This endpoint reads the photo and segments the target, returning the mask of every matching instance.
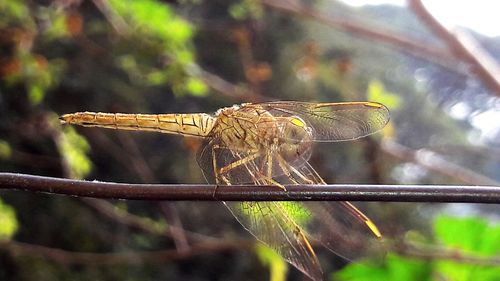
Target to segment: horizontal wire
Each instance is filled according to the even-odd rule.
[[[457,202],[480,203],[500,203],[500,186],[443,185],[380,185],[358,184],[306,185],[285,185],[286,190],[273,186],[242,185],[226,186],[221,186],[201,184],[134,184],[76,180],[12,173],[0,173],[0,189],[8,189],[97,198],[143,200],[224,201],[379,201],[402,202]]]

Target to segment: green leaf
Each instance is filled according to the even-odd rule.
[[[38,17],[44,21],[48,23],[46,28],[43,32],[47,39],[52,40],[58,39],[69,36],[70,34],[67,28],[66,15],[63,9],[55,9],[51,7],[44,7],[39,9]]]
[[[186,90],[190,93],[195,96],[205,96],[208,90],[208,88],[206,84],[201,80],[197,78],[192,77],[187,80],[186,85]]]
[[[500,253],[500,225],[490,227],[484,219],[472,217],[466,218],[458,218],[446,216],[438,216],[434,223],[434,230],[437,238],[447,246],[457,248],[469,252],[488,256]]]
[[[8,142],[1,139],[0,140],[0,159],[6,159],[10,158],[12,154],[12,150]]]
[[[40,103],[43,99],[45,95],[45,91],[44,90],[40,85],[36,83],[32,83],[32,84],[28,86],[28,94],[31,104],[36,105]]]
[[[231,16],[235,19],[239,20],[243,20],[251,18],[257,18],[255,19],[262,17],[263,13],[263,10],[261,5],[258,1],[252,0],[244,0],[238,3],[234,4],[230,6],[228,11]]]
[[[30,12],[28,6],[25,1],[19,0],[10,0],[8,1],[0,1],[0,28],[4,28],[10,25],[15,24],[19,24],[33,28],[34,24],[33,20],[31,17]]]
[[[331,279],[335,280],[366,281],[370,280],[377,281],[400,281],[398,280],[412,281],[429,280],[431,272],[430,270],[429,263],[420,260],[405,258],[391,253],[386,256],[385,261],[383,265],[364,263],[359,262],[350,264],[340,271],[333,274]]]
[[[399,108],[401,103],[401,100],[399,96],[393,93],[386,91],[384,86],[382,82],[378,80],[371,80],[368,86],[367,93],[367,97],[369,101],[379,102],[385,105],[389,108],[393,110]]]
[[[270,267],[270,281],[286,281],[287,269],[288,269],[286,261],[277,253],[273,250],[265,245],[261,243],[257,243],[255,249],[257,255],[260,261],[266,266]]]
[[[470,264],[448,260],[442,260],[426,261],[408,258],[389,253],[386,258],[383,265],[352,263],[333,275],[333,280],[351,280],[355,281],[372,280],[388,281],[405,280],[432,280],[436,275],[445,280],[463,281],[470,280],[485,280],[489,281],[500,280],[500,267],[483,265]],[[500,225],[490,225],[482,218],[457,218],[446,216],[438,216],[434,221],[435,237],[446,247],[455,248],[465,255],[495,256],[500,254]],[[407,235],[421,242],[423,239],[414,233]]]
[[[60,152],[64,159],[64,161],[69,173],[69,177],[77,179],[81,179],[88,175],[92,168],[92,164],[86,154],[90,149],[90,147],[85,138],[77,133],[73,127],[69,126],[65,126],[63,129],[58,142],[58,145]]]
[[[10,240],[17,230],[18,228],[18,222],[16,218],[15,210],[10,206],[6,204],[1,200],[0,201],[0,239],[5,240]]]
[[[191,39],[193,32],[193,27],[186,21],[175,15],[170,7],[164,3],[151,0],[110,0],[109,2],[119,15],[136,31],[145,35],[153,36],[163,41],[166,47],[169,49],[178,47]]]
[[[207,86],[197,78],[190,75],[188,69],[195,61],[194,49],[192,42],[194,28],[192,24],[175,14],[173,9],[164,2],[152,0],[109,0],[110,5],[123,20],[127,26],[125,39],[132,40],[131,44],[136,44],[136,40],[141,40],[137,44],[148,50],[152,57],[145,58],[137,58],[143,53],[135,53],[122,57],[118,62],[119,66],[128,73],[131,80],[136,83],[144,83],[151,86],[159,86],[163,84],[170,84],[175,95],[191,94],[197,96],[203,96],[207,91]],[[158,65],[158,61],[163,66],[155,67],[151,65]]]
[[[463,254],[484,256],[482,257],[496,256],[500,254],[500,225],[490,225],[485,219],[474,217],[459,218],[447,216],[438,216],[434,223],[434,229],[436,237],[446,246],[460,250]],[[481,266],[469,264],[463,264],[452,261],[437,261],[434,266],[436,271],[447,280],[465,281],[468,280],[500,280],[500,267],[486,266]]]

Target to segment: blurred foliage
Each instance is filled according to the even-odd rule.
[[[19,226],[15,210],[13,207],[6,204],[0,199],[0,240],[10,240],[16,232]]]
[[[444,216],[440,216],[435,219],[434,230],[437,238],[445,245],[462,250],[468,253],[472,253],[487,256],[496,255],[500,253],[500,224],[494,225],[489,224],[486,220],[477,217],[463,218],[457,218]]]
[[[288,267],[286,261],[278,254],[273,250],[261,243],[256,243],[255,250],[257,255],[261,263],[269,267],[270,271],[270,281],[285,281]]]
[[[373,80],[368,84],[367,95],[367,100],[382,103],[393,111],[398,110],[401,106],[401,98],[397,95],[386,90],[382,82],[378,80]]]
[[[131,77],[135,77],[138,83],[143,80],[151,85],[160,85],[171,84],[173,92],[177,94],[188,93],[195,95],[204,95],[208,89],[200,79],[192,76],[188,78],[189,66],[194,64],[194,56],[191,41],[194,31],[193,26],[188,22],[177,16],[169,6],[153,0],[127,1],[114,0],[109,2],[116,14],[107,16],[113,18],[116,26],[123,24],[121,32],[126,33],[128,42],[132,44],[138,39],[144,42],[142,48],[146,48],[155,55],[161,57],[165,60],[164,67],[154,67],[149,60],[138,59],[140,54],[133,55],[125,54],[119,58],[119,64]]]
[[[65,176],[74,179],[83,179],[92,171],[92,163],[87,154],[90,152],[90,146],[86,138],[77,132],[74,127],[68,126],[62,127],[58,120],[58,116],[54,113],[47,113],[47,123],[52,127],[52,131],[54,135],[54,140],[61,156]]]
[[[5,141],[0,139],[0,159],[6,159],[10,158],[12,154],[12,150],[8,142]]]
[[[263,13],[263,8],[261,4],[259,1],[253,0],[243,0],[238,3],[232,4],[229,8],[229,14],[234,18],[238,20],[242,20],[254,18],[258,18],[262,17]]]
[[[383,266],[379,266],[362,263],[354,263],[337,272],[332,276],[331,280],[350,280],[354,281],[359,280],[388,281],[396,280],[417,281],[429,280],[430,272],[429,267],[425,261],[416,260],[403,257],[390,253],[385,258]]]
[[[265,97],[270,100],[337,101],[373,100],[383,103],[391,109],[391,121],[383,135],[415,150],[422,148],[439,149],[451,163],[459,163],[479,173],[499,179],[499,165],[494,148],[472,143],[473,135],[467,120],[457,121],[446,112],[462,96],[475,109],[494,103],[476,81],[411,56],[406,56],[373,40],[368,44],[355,35],[270,8],[257,0],[217,1],[184,0],[178,1],[141,0],[49,1],[0,0],[0,170],[49,176],[124,182],[200,183],[204,180],[196,161],[196,152],[203,144],[198,140],[151,134],[142,134],[60,126],[55,116],[76,111],[131,112],[212,112],[221,107]],[[173,249],[200,241],[217,242],[251,237],[222,206],[201,202],[179,203],[170,209],[155,202],[110,201],[112,208],[103,211],[73,198],[19,192],[1,191],[0,234],[5,239],[77,252],[122,253]],[[0,248],[0,280],[257,280],[266,274],[263,264],[271,270],[271,280],[300,280],[305,277],[288,264],[261,244],[253,251],[239,250],[181,257],[179,261],[102,266],[93,264],[70,265],[42,258],[12,254]],[[427,171],[415,164],[386,155],[377,144],[378,136],[347,143],[319,144],[310,162],[329,183],[455,183],[459,180]],[[424,280],[436,272],[457,280],[468,276],[489,278],[498,272],[448,261],[424,262],[390,254],[383,267],[350,264],[338,276],[360,276],[390,280]],[[437,41],[407,11],[389,7],[352,9],[333,1],[308,1],[300,1],[303,6],[346,20],[357,19],[385,22],[385,27],[423,38],[430,44]],[[431,232],[428,223],[436,212],[448,212],[444,205],[421,208],[418,204],[366,204],[362,206],[388,237],[402,237],[406,229],[419,229],[419,237]],[[482,256],[497,252],[499,237],[485,221],[473,218],[454,222],[451,218],[440,217],[435,224],[436,240]],[[309,212],[299,203],[282,203],[283,208],[298,221],[309,219]],[[318,254],[328,273],[344,267],[346,261],[324,262],[326,254]],[[495,207],[473,206],[462,212],[499,214]],[[241,97],[233,85],[259,95]],[[219,79],[208,80],[205,72]]]
[[[66,165],[68,170],[68,175],[70,178],[79,179],[85,178],[90,172],[92,167],[92,163],[86,154],[90,149],[89,145],[85,138],[77,133],[73,127],[66,126],[62,131],[58,138],[58,147]]]
[[[470,280],[500,280],[500,267],[493,265],[477,265],[464,263],[461,259],[460,254],[455,254],[456,261],[435,259],[428,261],[421,260],[389,253],[382,264],[353,263],[333,275],[331,280],[383,280],[387,281],[398,280],[418,281],[423,280],[457,280],[461,281]],[[486,257],[494,257],[500,254],[500,224],[489,224],[486,220],[476,217],[461,218],[446,216],[437,216],[434,221],[434,232],[435,238],[439,244],[450,249],[455,249],[464,254]],[[433,253],[438,254],[439,248]]]
[[[3,57],[0,72],[7,87],[24,86],[32,104],[39,104],[44,98],[47,91],[60,85],[70,76],[75,62],[60,56],[65,54],[57,51],[74,52],[73,46],[77,43],[84,53],[95,55],[101,53],[105,47],[115,54],[110,66],[114,65],[127,73],[132,82],[146,87],[170,85],[175,94],[191,94],[199,96],[207,93],[207,87],[192,69],[194,64],[193,46],[191,42],[194,32],[193,25],[175,14],[169,6],[153,0],[129,1],[104,1],[102,9],[114,28],[104,28],[102,20],[87,21],[86,16],[80,12],[56,2],[46,6],[41,5],[30,8],[22,1],[12,0],[0,5],[0,15],[3,15],[0,26],[10,33],[7,42],[10,46],[10,56]],[[97,45],[88,41],[88,36],[105,38],[106,34],[110,41],[97,44],[110,44],[106,47]],[[117,32],[118,37],[110,36]]]

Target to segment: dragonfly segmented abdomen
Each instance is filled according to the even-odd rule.
[[[115,129],[131,130],[150,131],[165,133],[205,137],[210,133],[214,125],[215,118],[210,115],[202,113],[192,114],[136,114],[89,112],[76,112],[78,113],[66,114],[60,117],[63,123],[73,124],[90,127],[97,127]]]

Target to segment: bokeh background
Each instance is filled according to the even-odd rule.
[[[391,110],[391,122],[381,133],[352,142],[318,144],[310,162],[328,183],[441,184],[498,185],[500,164],[500,37],[486,36],[473,29],[442,27],[418,0],[397,6],[383,4],[355,6],[336,1],[263,0],[217,1],[188,0],[172,1],[146,0],[70,0],[38,1],[8,0],[0,2],[0,171],[68,178],[133,183],[204,183],[196,158],[199,140],[166,135],[61,126],[57,118],[61,114],[85,110],[132,113],[162,113],[215,112],[218,108],[245,102],[292,100],[324,102],[369,100],[384,103]],[[252,238],[218,202],[180,202],[108,201],[4,190],[0,191],[0,280],[306,280],[306,277],[261,246],[255,246]],[[407,203],[375,203],[357,203],[377,223],[388,238],[400,241],[400,247],[376,263],[342,260],[326,250],[317,249],[328,280],[500,280],[500,234],[499,205]],[[440,19],[445,21],[448,13],[440,13]],[[449,11],[454,10],[454,3],[449,0]]]

